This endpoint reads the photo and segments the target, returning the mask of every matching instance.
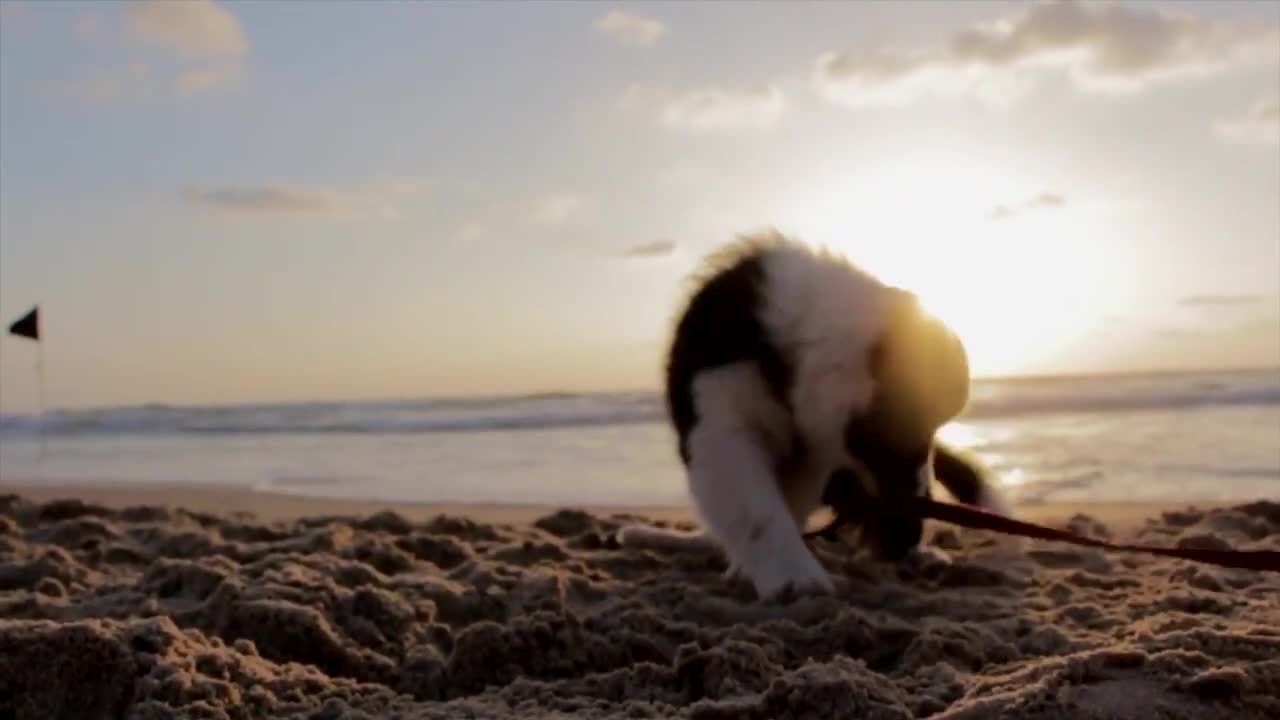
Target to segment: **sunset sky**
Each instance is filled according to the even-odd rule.
[[[66,407],[153,402],[208,403],[658,388],[664,342],[687,275],[702,255],[739,233],[771,227],[840,251],[888,280],[913,288],[967,340],[979,375],[1280,365],[1280,2],[1015,3],[1011,2],[563,3],[515,2],[0,2],[0,318],[6,326],[38,302],[43,310],[50,405]],[[36,345],[7,336],[0,340],[0,413],[34,408]]]

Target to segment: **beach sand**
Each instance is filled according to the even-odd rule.
[[[841,596],[757,602],[749,588],[723,580],[724,560],[716,554],[619,550],[612,536],[623,520],[641,515],[661,523],[689,523],[686,510],[413,505],[313,500],[214,488],[33,487],[0,485],[0,718],[517,718],[573,717],[808,718],[1231,718],[1280,718],[1280,576],[1036,541],[1012,555],[987,534],[932,524],[928,533],[952,558],[889,567],[857,560],[841,545],[816,540],[819,557],[851,579]],[[1280,504],[1259,502],[1226,507],[1054,506],[1027,508],[1019,516],[1083,532],[1157,543],[1280,549]]]

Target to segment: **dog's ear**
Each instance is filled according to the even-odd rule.
[[[967,350],[958,335],[944,322],[927,311],[914,294],[895,289],[891,292],[885,331],[873,347],[869,365],[878,388],[884,388],[893,395],[892,404],[902,406],[902,412],[920,424],[919,430],[931,435],[936,429],[960,414],[968,403],[970,372]]]

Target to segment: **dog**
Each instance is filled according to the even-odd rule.
[[[695,512],[705,530],[692,534],[641,525],[624,526],[617,535],[621,546],[671,550],[714,546],[726,553],[729,576],[746,577],[760,598],[774,597],[788,588],[801,593],[831,593],[837,582],[807,547],[803,535],[808,517],[821,506],[829,481],[852,483],[869,505],[859,542],[881,561],[899,561],[920,548],[923,521],[907,510],[907,500],[928,494],[935,479],[959,501],[1003,512],[1006,503],[974,462],[935,440],[936,431],[966,407],[970,381],[967,354],[958,336],[923,308],[913,293],[884,283],[845,258],[772,231],[741,236],[707,258],[692,278],[693,290],[676,323],[666,360],[666,407]]]

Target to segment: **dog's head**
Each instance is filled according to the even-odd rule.
[[[933,478],[932,459],[934,437],[939,428],[961,412],[969,400],[969,364],[963,342],[942,322],[925,311],[914,295],[893,288],[885,332],[869,349],[868,368],[876,386],[869,406],[849,418],[845,430],[845,444],[855,463],[855,471],[872,507],[863,524],[863,536],[871,550],[884,560],[899,560],[920,543],[923,533],[923,521],[911,511],[911,500],[928,495]]]

